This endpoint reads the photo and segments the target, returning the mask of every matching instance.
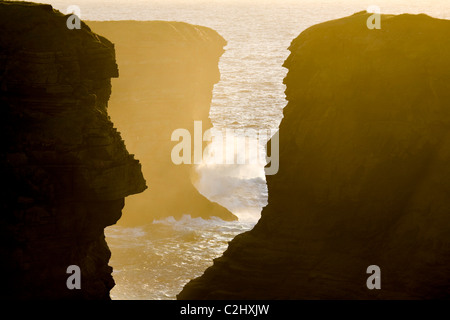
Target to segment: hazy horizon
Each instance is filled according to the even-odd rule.
[[[29,2],[52,4],[57,9],[64,13],[68,6],[72,5],[76,5],[80,7],[82,11],[82,19],[91,20],[127,20],[130,13],[139,8],[140,17],[134,20],[158,20],[158,8],[174,6],[173,8],[178,10],[180,5],[198,6],[209,7],[228,5],[239,6],[275,6],[297,7],[313,5],[317,7],[331,6],[337,8],[348,7],[349,14],[365,10],[370,6],[374,5],[380,7],[382,13],[389,14],[410,13],[414,14],[423,13],[429,14],[437,18],[446,19],[450,19],[450,6],[447,0],[430,0],[426,1],[414,0],[342,0],[338,1],[334,0],[323,0],[319,1],[311,0],[137,0],[133,1],[121,0],[80,0],[76,1],[68,0],[61,0],[39,1],[33,0]],[[104,16],[105,11],[111,15],[110,18],[97,18]],[[436,13],[436,8],[440,8],[440,12]],[[156,10],[151,10],[153,6]],[[296,14],[294,11],[290,14]]]

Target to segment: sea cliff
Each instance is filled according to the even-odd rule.
[[[280,129],[280,168],[276,175],[268,177],[269,203],[254,229],[235,238],[225,253],[200,277],[188,283],[179,295],[178,299],[425,299],[450,298],[450,199],[450,58],[450,21],[435,19],[425,15],[381,15],[381,29],[369,29],[366,24],[371,14],[363,12],[348,17],[316,25],[302,32],[290,45],[291,54],[284,65],[289,71],[285,79],[287,103]],[[369,289],[366,284],[370,275],[367,270],[373,264],[380,268],[381,289]]]
[[[141,165],[128,150],[108,114],[108,103],[111,92],[111,79],[118,76],[114,45],[107,39],[94,33],[83,22],[80,29],[68,29],[66,16],[47,5],[13,2],[0,2],[0,77],[1,131],[4,143],[1,149],[2,193],[0,224],[0,272],[3,276],[0,297],[10,299],[109,299],[109,291],[114,285],[109,264],[110,252],[105,241],[104,228],[115,223],[121,216],[126,196],[144,191],[147,187],[141,171]],[[73,272],[68,267],[74,265],[80,268],[81,289],[70,289],[66,282]]]
[[[203,196],[194,186],[196,175],[194,160],[194,121],[201,121],[203,132],[212,127],[209,113],[214,85],[221,79],[218,64],[226,42],[217,32],[209,28],[180,22],[156,21],[87,21],[88,25],[94,30],[110,39],[115,45],[120,72],[120,77],[113,80],[113,90],[108,110],[127,143],[128,149],[142,161],[144,175],[151,185],[147,192],[128,198],[124,218],[119,223],[131,225],[140,225],[151,222],[156,219],[172,216],[178,218],[184,215],[206,218],[216,216],[226,220],[237,219],[229,210]],[[180,142],[172,140],[172,133],[178,129],[185,129],[190,132],[191,140],[186,142],[191,146],[190,164],[175,164],[171,159],[172,149]],[[207,142],[203,142],[202,149],[206,147]]]

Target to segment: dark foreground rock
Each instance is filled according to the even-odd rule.
[[[192,164],[175,165],[171,158],[171,150],[179,143],[171,140],[172,132],[177,129],[186,129],[191,133],[192,156],[194,152],[194,121],[202,121],[203,132],[212,126],[209,116],[213,87],[220,79],[218,65],[219,59],[223,53],[226,42],[217,32],[209,28],[178,22],[152,21],[107,21],[99,22],[89,21],[88,23],[94,31],[105,36],[115,44],[120,72],[120,77],[113,80],[113,90],[109,106],[109,112],[123,135],[129,150],[137,156],[142,163],[144,174],[151,187],[144,193],[128,198],[124,216],[119,223],[128,224],[141,224],[150,223],[155,219],[171,216],[178,218],[186,214],[196,217],[208,218],[214,216],[227,220],[235,220],[236,216],[222,206],[209,200],[199,193],[192,183],[195,178],[195,171]]]
[[[203,276],[188,283],[177,298],[182,299],[413,299],[450,298],[450,57],[450,21],[434,19],[425,15],[382,15],[381,30],[370,30],[366,27],[367,13],[359,13],[352,16],[310,27],[292,42],[290,56],[284,64],[290,70],[285,80],[288,103],[280,129],[280,169],[277,175],[268,177],[269,204],[263,211],[261,219],[254,229],[235,238],[226,251]],[[381,269],[381,290],[368,290],[366,269],[371,265],[378,265]]]
[[[111,91],[110,78],[119,76],[113,44],[106,39],[91,32],[85,24],[81,30],[69,30],[66,25],[67,17],[46,5],[0,2],[0,116],[3,144],[0,157],[2,193],[0,223],[0,250],[1,298],[20,299],[109,299],[109,292],[114,283],[108,263],[111,254],[105,241],[104,228],[115,223],[120,218],[125,196],[141,192],[147,188],[142,175],[140,163],[129,154],[121,137],[108,116],[107,107]],[[81,290],[69,290],[66,285],[67,267],[75,264],[81,269]]]

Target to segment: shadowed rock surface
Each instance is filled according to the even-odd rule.
[[[292,42],[290,56],[284,64],[289,71],[285,79],[288,104],[280,128],[280,169],[277,175],[268,176],[269,204],[263,211],[261,219],[253,230],[238,236],[231,242],[227,251],[200,277],[188,283],[177,298],[185,299],[411,299],[450,298],[450,127],[450,21],[434,19],[425,15],[382,15],[381,30],[370,30],[366,27],[367,13],[359,13],[352,16],[316,25],[308,29]],[[381,290],[369,290],[366,286],[368,265],[378,265],[381,269]]]
[[[109,291],[115,285],[108,264],[110,252],[105,241],[104,228],[115,223],[120,218],[125,196],[141,192],[147,188],[139,161],[129,154],[121,137],[108,116],[107,107],[111,91],[110,78],[119,76],[113,44],[106,39],[91,32],[85,24],[81,30],[69,30],[66,25],[67,17],[47,5],[0,2],[0,89],[1,131],[4,142],[1,152],[2,192],[0,223],[0,273],[2,277],[1,299],[109,299]],[[65,283],[69,276],[66,272],[68,265],[78,265],[81,270],[81,290],[69,290]]]
[[[120,72],[120,77],[112,82],[114,87],[109,106],[109,112],[123,135],[129,150],[142,161],[144,175],[152,187],[142,194],[128,198],[124,218],[119,223],[136,224],[149,223],[154,219],[172,216],[178,218],[185,214],[206,218],[216,216],[226,220],[237,219],[231,212],[220,205],[207,199],[197,191],[192,182],[195,178],[195,171],[192,165],[185,164],[175,165],[171,159],[171,150],[178,142],[171,141],[172,131],[181,128],[190,130],[192,145],[192,156],[194,151],[194,121],[202,121],[203,132],[212,126],[209,116],[213,87],[220,79],[218,64],[226,42],[217,32],[209,28],[178,22],[152,21],[89,21],[90,28],[111,40],[115,45]]]

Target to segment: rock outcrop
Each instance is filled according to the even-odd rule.
[[[450,21],[434,19],[425,15],[382,15],[380,30],[369,30],[365,24],[371,14],[359,13],[352,16],[316,25],[301,33],[290,47],[291,54],[284,64],[289,71],[285,79],[287,103],[280,129],[280,169],[277,175],[267,177],[270,203],[262,212],[262,217],[253,230],[238,236],[231,242],[227,251],[199,278],[188,283],[177,298],[184,299],[411,299],[450,298],[450,106]],[[368,278],[367,269],[370,265],[378,265],[381,271],[381,289],[369,290],[366,284]]]
[[[108,110],[127,143],[128,149],[138,157],[142,163],[144,175],[151,186],[146,192],[127,199],[124,218],[119,223],[132,225],[150,223],[154,219],[171,216],[178,218],[185,214],[206,218],[216,216],[226,220],[237,219],[232,213],[218,204],[210,201],[197,191],[193,184],[195,177],[194,164],[185,164],[175,165],[171,158],[171,152],[178,142],[171,140],[172,132],[177,129],[186,129],[191,133],[192,155],[194,151],[194,121],[202,121],[202,130],[206,130],[212,126],[209,116],[213,87],[220,79],[218,65],[219,59],[223,53],[226,42],[215,30],[180,22],[148,21],[89,21],[88,23],[94,31],[104,35],[114,43],[120,68],[120,77],[112,82],[114,88]]]
[[[115,223],[120,217],[126,196],[144,191],[146,187],[139,162],[126,149],[124,142],[108,116],[107,107],[111,91],[111,78],[119,76],[113,44],[105,38],[94,33],[83,23],[81,29],[69,30],[66,24],[68,18],[48,5],[1,1],[0,6],[0,89],[1,131],[4,143],[1,150],[2,194],[0,221],[0,273],[2,277],[1,299],[109,299],[109,291],[115,285],[108,264],[110,252],[105,241],[104,228]],[[79,266],[81,273],[81,289],[68,289],[66,282],[70,275],[66,269],[71,265]]]

